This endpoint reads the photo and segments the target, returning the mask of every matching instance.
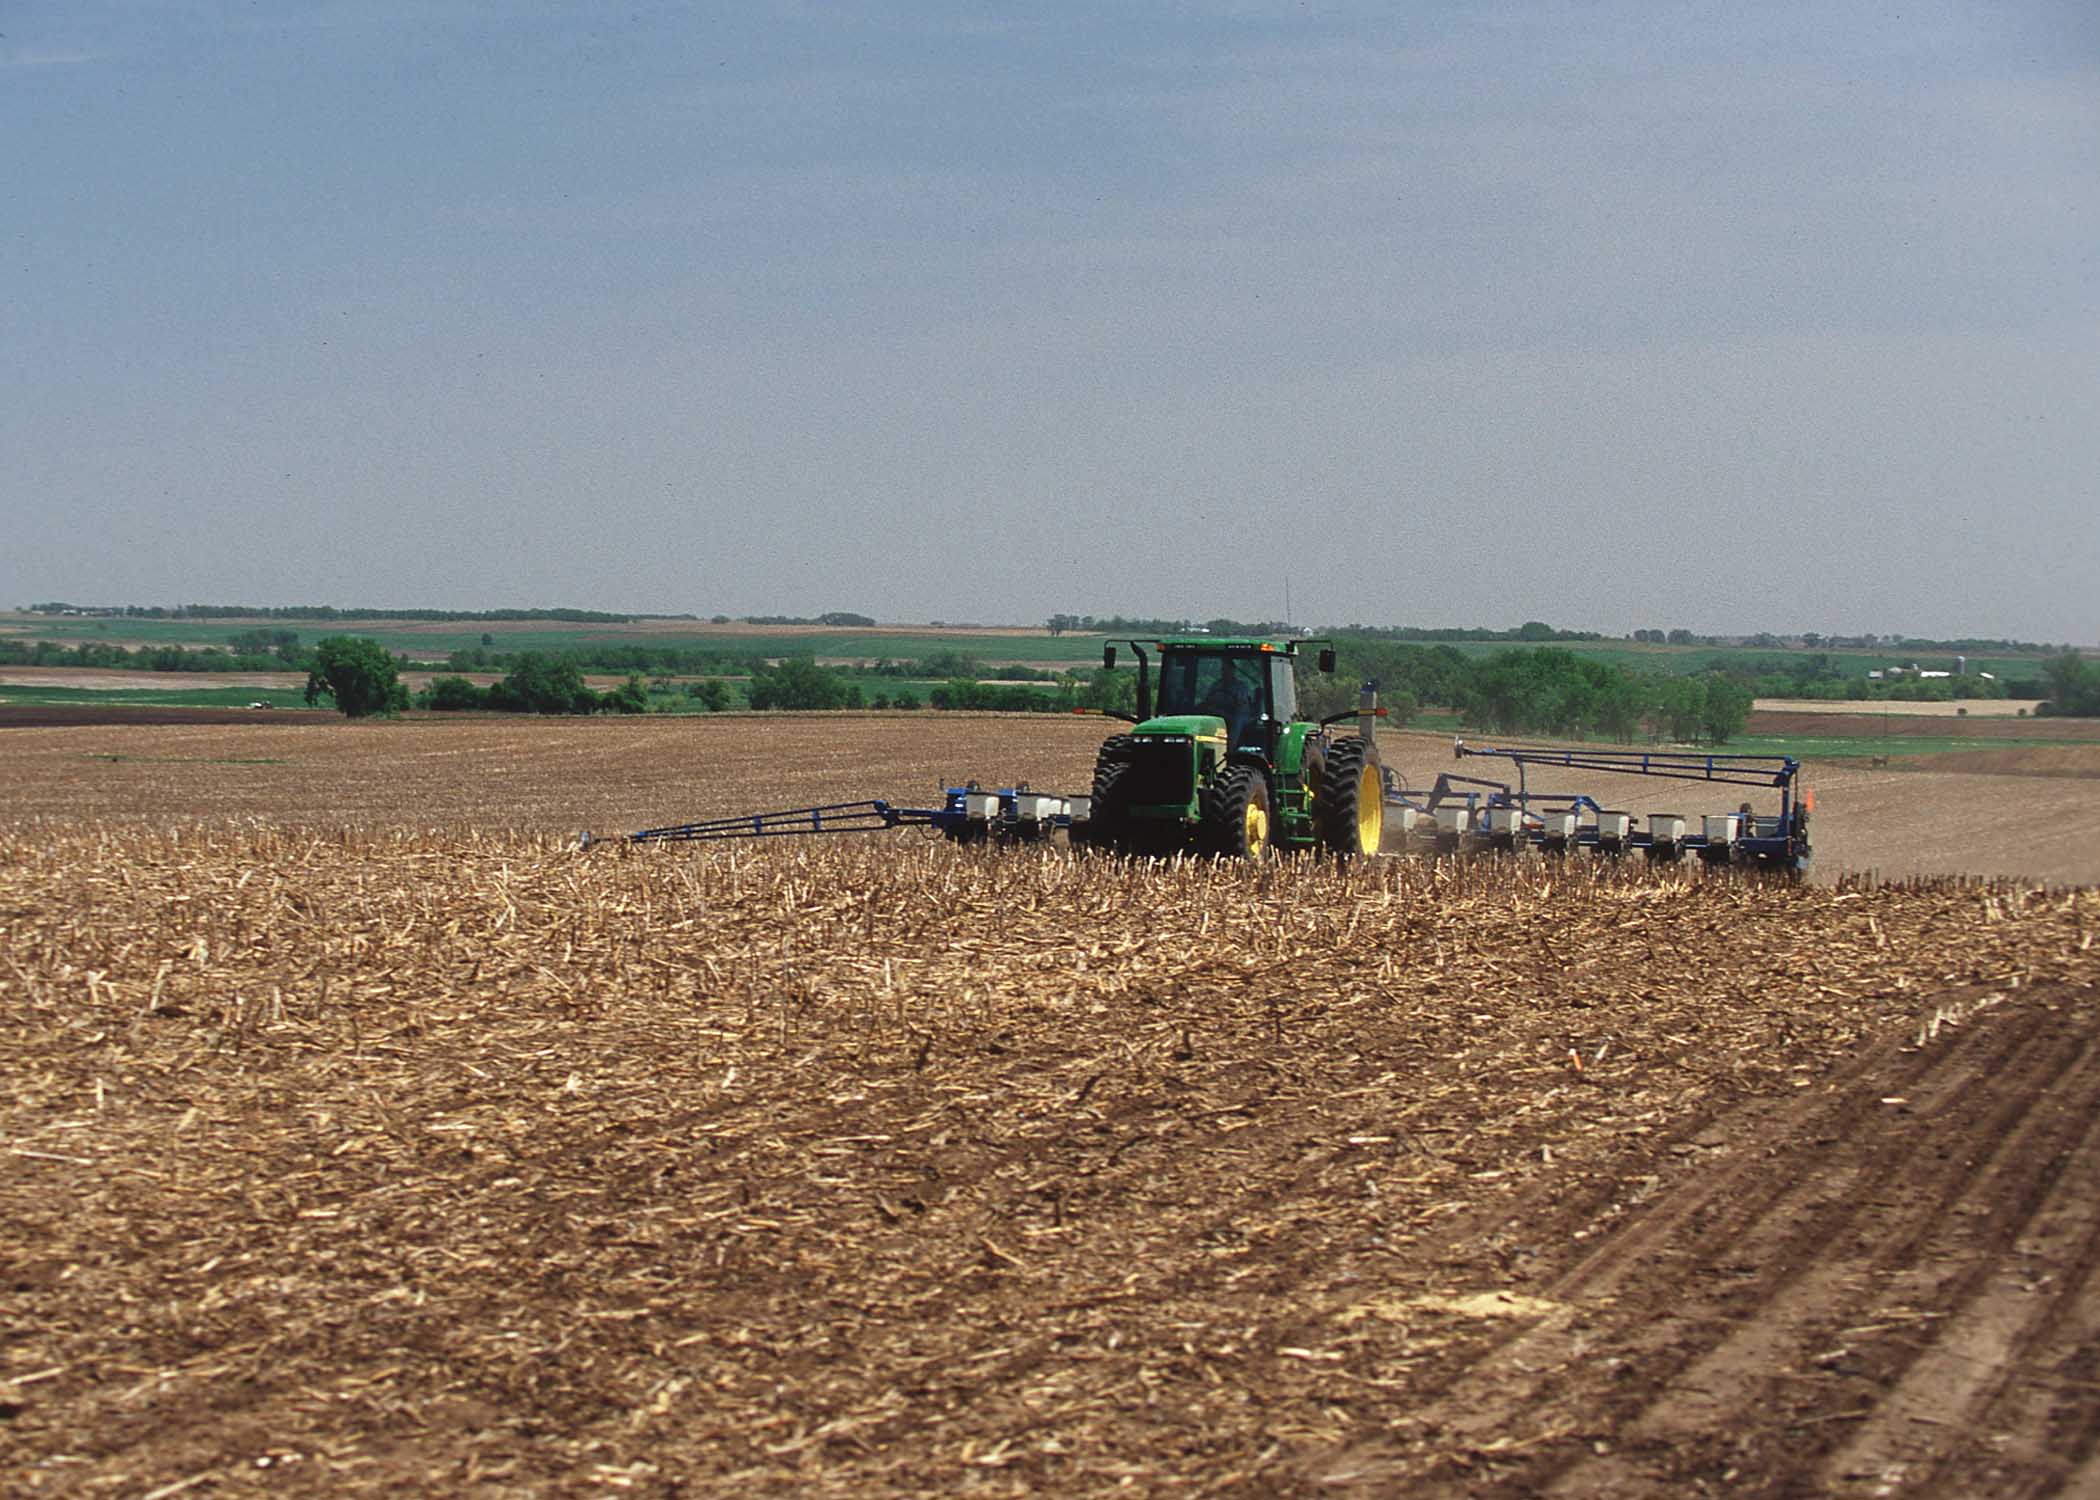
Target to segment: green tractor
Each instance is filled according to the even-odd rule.
[[[1129,643],[1138,660],[1138,709],[1131,732],[1109,737],[1097,756],[1089,819],[1074,835],[1099,849],[1152,854],[1194,849],[1230,857],[1260,858],[1271,850],[1327,850],[1341,856],[1378,852],[1383,829],[1383,775],[1375,740],[1364,728],[1375,711],[1368,706],[1315,723],[1298,717],[1294,670],[1298,643],[1284,640],[1185,637],[1160,640],[1156,701],[1149,657],[1138,641]],[[1360,717],[1359,734],[1333,735],[1329,726]],[[1335,659],[1331,646],[1318,654],[1317,669],[1331,674]],[[1103,666],[1115,667],[1116,646],[1104,647]]]

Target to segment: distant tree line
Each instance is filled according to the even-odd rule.
[[[262,618],[323,622],[395,619],[423,622],[555,622],[593,624],[624,624],[647,620],[700,621],[695,613],[619,613],[563,608],[470,611],[381,607],[267,606],[192,603],[173,606],[93,605],[50,600],[22,607],[30,613],[137,619],[200,619]],[[1628,638],[1641,644],[1772,649],[1886,650],[2043,655],[2072,647],[2003,638],[1940,639],[1898,634],[1825,634],[1813,631],[1729,635],[1698,633],[1682,628],[1636,628]],[[1091,633],[1142,637],[1204,631],[1215,634],[1280,637],[1305,633],[1288,622],[1060,614],[1048,618],[1050,634]],[[1322,633],[1414,642],[1592,642],[1615,638],[1596,632],[1561,629],[1537,620],[1512,628],[1349,625],[1323,628]],[[761,615],[740,617],[743,623],[762,626],[877,627],[875,618],[858,612],[835,611],[813,616]],[[710,615],[713,624],[730,624],[730,615]]]
[[[1374,678],[1396,725],[1429,704],[1451,709],[1465,725],[1493,732],[1631,740],[1642,735],[1722,743],[1739,734],[1756,696],[1799,697],[1872,702],[2046,695],[2042,713],[2100,717],[2100,667],[2068,649],[2039,665],[2036,681],[2009,681],[1976,674],[1867,680],[1825,652],[1736,659],[1697,675],[1638,671],[1542,642],[1552,627],[1532,621],[1498,638],[1525,640],[1533,649],[1469,655],[1451,643],[1401,640],[1392,632],[1337,632],[1341,671],[1331,678],[1314,673],[1310,651],[1299,659],[1302,710],[1319,717],[1353,708],[1359,683]],[[1135,672],[996,667],[955,649],[857,667],[825,667],[806,654],[775,661],[746,654],[640,643],[603,643],[560,652],[499,653],[486,646],[451,652],[450,671],[413,700],[431,710],[551,713],[645,712],[653,702],[642,676],[655,675],[662,695],[682,694],[687,708],[718,712],[735,705],[729,674],[747,678],[743,696],[753,709],[910,708],[1036,712],[1134,709]],[[260,628],[233,635],[224,647],[140,646],[0,639],[0,664],[167,672],[307,670],[310,697],[345,704],[341,683],[361,714],[394,712],[408,704],[397,675],[411,663],[362,638],[332,637],[308,648],[293,630]],[[1216,634],[1279,635],[1274,623],[1219,620],[1206,627]],[[598,694],[584,683],[585,671],[626,673],[623,686]],[[1135,636],[1187,631],[1186,621],[1157,632],[1120,617],[1110,624]],[[469,671],[505,674],[486,688],[456,674]],[[356,674],[385,675],[378,662],[389,662],[392,676],[375,689]],[[898,679],[936,680],[922,704],[912,685]],[[674,686],[673,674],[706,679]]]
[[[585,672],[638,674],[647,676],[748,675],[764,670],[773,658],[745,651],[637,643],[600,643],[547,653],[555,659],[572,662]],[[979,678],[994,675],[1013,681],[1056,682],[1059,672],[1022,665],[991,667],[981,659],[959,651],[943,649],[921,658],[882,658],[866,666],[836,669],[849,675],[920,679]],[[445,665],[448,671],[485,673],[507,670],[516,656],[484,647],[468,647],[449,652]]]
[[[619,643],[606,642],[534,654],[572,663],[584,672],[668,675],[710,674],[739,669],[747,655],[715,649],[681,647],[642,642]],[[445,669],[455,672],[505,672],[523,655],[480,646],[455,649],[446,655]]]
[[[1869,633],[1854,635],[1827,635],[1813,631],[1790,634],[1763,632],[1746,635],[1704,635],[1680,629],[1636,629],[1629,637],[1637,643],[1716,647],[1749,647],[1760,649],[1898,650],[1949,653],[1999,652],[2009,654],[2043,654],[2053,649],[2047,644],[1995,638],[1939,639]]]
[[[1599,632],[1564,630],[1541,621],[1529,621],[1505,631],[1482,627],[1460,628],[1379,627],[1353,624],[1333,630],[1330,634],[1364,639],[1418,642],[1592,642],[1607,639]]]
[[[526,652],[515,658],[506,676],[485,688],[457,675],[436,678],[414,699],[417,708],[439,711],[479,711],[557,715],[648,712],[650,706],[649,691],[639,676],[630,676],[622,686],[599,693],[587,687],[582,670],[575,662],[542,653]]]
[[[394,715],[411,706],[438,711],[471,710],[543,714],[640,713],[649,710],[649,691],[637,676],[621,686],[601,694],[590,689],[576,666],[533,653],[521,655],[506,678],[485,688],[461,677],[439,677],[412,699],[399,677],[407,662],[388,653],[380,643],[369,638],[334,636],[322,639],[312,650],[304,700],[312,707],[327,703],[352,718]]]
[[[1912,673],[1873,678],[1846,671],[1825,652],[1812,655],[1733,662],[1720,669],[1749,683],[1756,696],[1832,701],[1874,701],[1931,702],[2042,696],[2044,689],[2039,679],[2013,679],[1976,673],[1927,677]]]
[[[1053,637],[1070,632],[1136,637],[1206,634],[1244,637],[1301,638],[1309,634],[1347,636],[1365,639],[1420,641],[1595,641],[1605,639],[1600,633],[1563,630],[1535,620],[1504,631],[1485,627],[1451,628],[1350,625],[1315,633],[1295,624],[1273,620],[1245,621],[1222,617],[1205,621],[1182,619],[1111,617],[1061,614],[1051,616],[1045,626]]]
[[[758,665],[745,689],[750,707],[757,710],[802,710],[887,708],[1050,713],[1110,709],[1128,712],[1135,702],[1135,674],[1096,668],[1084,672],[1034,673],[1043,686],[981,681],[958,675],[929,688],[924,705],[909,689],[867,691],[869,680],[883,681],[872,672],[854,672],[820,665],[811,657],[801,656]]]
[[[853,612],[835,611],[812,617],[780,616],[743,616],[743,623],[762,626],[792,626],[873,627],[878,623],[871,617]],[[717,623],[727,623],[718,617]]]
[[[162,672],[296,671],[310,668],[312,653],[299,646],[295,634],[290,644],[259,644],[240,636],[226,647],[186,648],[174,645],[131,649],[99,642],[63,643],[0,638],[0,665],[87,668],[110,670],[146,670]]]
[[[1427,647],[1344,635],[1337,640],[1338,672],[1331,678],[1316,674],[1309,654],[1299,659],[1300,706],[1317,717],[1353,706],[1361,681],[1375,678],[1393,719],[1402,720],[1425,704],[1455,710],[1463,724],[1503,734],[1524,733],[1630,741],[1642,735],[1723,743],[1739,734],[1757,697],[1783,697],[1861,701],[1946,701],[2048,695],[2060,703],[2081,703],[2081,671],[2100,680],[2100,669],[2069,655],[2051,659],[2048,684],[1969,675],[1872,680],[1846,673],[1828,654],[1734,661],[1693,675],[1639,671],[1555,646],[1471,656],[1446,643]]]
[[[1049,618],[1045,627],[1054,636],[1070,633],[1090,633],[1141,638],[1156,636],[1178,636],[1196,632],[1232,636],[1266,636],[1279,638],[1299,634],[1299,627],[1274,620],[1251,622],[1222,617],[1204,621],[1182,618],[1134,617],[1057,614]]]
[[[1746,683],[1721,673],[1676,676],[1635,671],[1558,647],[1469,655],[1446,643],[1430,647],[1346,636],[1337,642],[1338,670],[1332,677],[1317,673],[1310,655],[1298,659],[1300,709],[1312,717],[1325,717],[1354,707],[1362,681],[1377,680],[1389,723],[1402,724],[1428,703],[1454,710],[1464,725],[1502,735],[1527,734],[1631,741],[1645,734],[1680,741],[1703,739],[1718,745],[1741,733],[1756,695]]]
[[[651,619],[695,620],[695,615],[641,615],[561,608],[464,611],[401,608],[313,606],[255,606],[235,604],[186,604],[174,606],[80,606],[59,601],[28,605],[29,612],[51,615],[74,615],[147,619],[201,619],[258,618],[322,622],[388,620],[445,622],[555,621],[569,623],[622,624]]]

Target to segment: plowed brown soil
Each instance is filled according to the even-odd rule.
[[[1889,711],[1907,716],[1987,719],[2031,717],[2043,699],[1971,699],[1960,702],[1912,702],[1888,701]],[[1881,706],[1856,700],[1845,701],[1761,698],[1755,701],[1758,713],[1845,714],[1873,713],[1878,719]]]
[[[2008,750],[1959,751],[1924,757],[1896,757],[1889,763],[1907,770],[2065,779],[2100,779],[2100,744],[2031,746]]]
[[[1758,710],[1751,715],[1744,733],[1757,736],[1786,737],[1847,737],[1860,739],[1924,737],[2077,741],[2089,743],[2100,739],[2100,725],[2091,719],[1984,716],[1952,717],[1910,713],[1788,711]]]
[[[1132,866],[1057,850],[968,852],[902,834],[828,843],[578,851],[551,831],[927,787],[974,769],[1065,785],[1099,726],[926,719],[900,750],[893,722],[25,729],[0,750],[0,1494],[173,1495],[1677,1494],[2079,1495],[2100,1485],[2100,893],[1997,882],[1775,884],[1577,861]]]
[[[872,796],[915,804],[936,799],[940,787],[974,776],[997,786],[1021,778],[1048,790],[1085,791],[1104,726],[1100,718],[880,714],[568,721],[481,719],[351,724],[329,715],[142,708],[118,720],[110,709],[47,711],[58,725],[0,736],[0,820],[33,816],[157,823],[239,819],[377,827],[508,828],[551,834],[621,831],[698,818]],[[2100,883],[2100,832],[2084,750],[2072,750],[2065,767],[2027,762],[2050,774],[2013,776],[1811,762],[1805,778],[1819,796],[1815,836],[1821,879],[1840,871],[2017,876],[2058,883]],[[1770,812],[1772,793],[1667,781],[1541,773],[1534,787],[1588,790],[1610,805],[1640,811],[1729,812],[1746,796]],[[1454,762],[1448,736],[1409,732],[1381,736],[1386,763],[1419,787],[1447,769],[1478,774],[1484,762]]]

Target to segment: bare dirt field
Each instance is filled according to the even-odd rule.
[[[1757,711],[1751,715],[1744,733],[1755,736],[1841,737],[1868,740],[1884,737],[2021,739],[2093,742],[2100,739],[2100,725],[2089,719],[2014,719],[1999,717],[1958,719],[1947,716],[1866,713],[1780,712]]]
[[[336,721],[0,729],[0,1493],[68,1495],[1480,1495],[2039,1495],[2100,1493],[2100,892],[1976,880],[1767,882],[1582,860],[1133,865],[1062,850],[967,851],[908,835],[756,846],[573,849],[572,831],[871,794],[906,798],[968,773],[1078,786],[1099,721],[869,718],[352,724]],[[2051,779],[1888,771],[1817,775],[1819,858],[1847,848],[1936,859],[1918,810],[1981,838]],[[1418,781],[1450,762],[1448,739],[1393,735],[1386,752]]]
[[[258,672],[145,673],[131,670],[22,666],[0,667],[0,690],[9,685],[59,687],[104,690],[147,690],[162,691],[234,687],[265,690],[296,695],[305,686],[305,673]]]
[[[135,704],[16,704],[0,700],[0,730],[66,728],[158,727],[247,725],[257,722],[257,712],[246,709]],[[22,741],[7,741],[19,746]]]
[[[2026,699],[1972,699],[1959,702],[1890,702],[1889,707],[1892,716],[1936,718],[2017,718],[2024,713],[2031,716],[2042,700]],[[1759,713],[1816,714],[1873,714],[1878,721],[1881,711],[1880,705],[1867,706],[1857,701],[1839,701],[1808,699],[1757,699],[1755,707]]]
[[[1048,787],[1085,784],[1102,720],[933,714],[603,719],[472,718],[349,723],[333,715],[272,716],[236,710],[207,722],[113,724],[93,709],[94,722],[50,729],[0,730],[0,761],[11,774],[0,786],[0,822],[22,816],[156,823],[245,820],[367,827],[422,826],[574,836],[579,830],[619,831],[693,817],[873,796],[914,802],[970,775],[1000,773]],[[140,708],[139,720],[215,712]]]
[[[130,710],[131,723],[114,722],[119,711],[0,707],[0,818],[41,815],[104,820],[253,819],[340,825],[522,830],[547,835],[616,832],[697,818],[874,796],[915,804],[972,775],[994,785],[1022,779],[1048,790],[1085,791],[1103,721],[1055,716],[862,715],[562,721],[486,719],[350,724],[325,714],[272,718],[244,710]],[[2063,764],[2015,776],[1987,764],[1959,772],[1842,762],[1809,766],[1805,779],[1818,798],[1814,833],[1821,879],[1841,873],[2017,875],[2054,883],[2100,883],[2100,818],[2092,803],[2087,749],[2068,746]],[[1773,794],[1663,781],[1589,776],[1581,784],[1617,808],[1697,814],[1733,810],[1745,795],[1769,812]],[[1447,769],[1481,775],[1481,762],[1454,763],[1448,736],[1409,732],[1381,736],[1386,762],[1419,787]],[[17,734],[8,723],[70,725]],[[1559,788],[1558,772],[1533,785]]]
[[[1912,757],[1891,756],[1890,765],[1926,773],[1986,774],[2066,779],[2100,777],[2100,744],[2066,744],[1995,750],[1971,750]]]

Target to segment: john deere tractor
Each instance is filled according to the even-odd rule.
[[[1138,662],[1138,709],[1130,732],[1109,737],[1097,755],[1089,821],[1074,835],[1101,849],[1147,853],[1200,850],[1226,856],[1257,858],[1272,850],[1326,850],[1343,856],[1377,852],[1383,829],[1382,774],[1375,740],[1364,733],[1336,735],[1329,726],[1358,716],[1354,710],[1316,723],[1298,718],[1294,671],[1298,642],[1276,640],[1193,637],[1159,640],[1156,698],[1149,655],[1139,642],[1129,642]],[[1316,658],[1319,671],[1334,671],[1334,651],[1327,647]],[[1116,647],[1104,648],[1104,667],[1115,667]]]

